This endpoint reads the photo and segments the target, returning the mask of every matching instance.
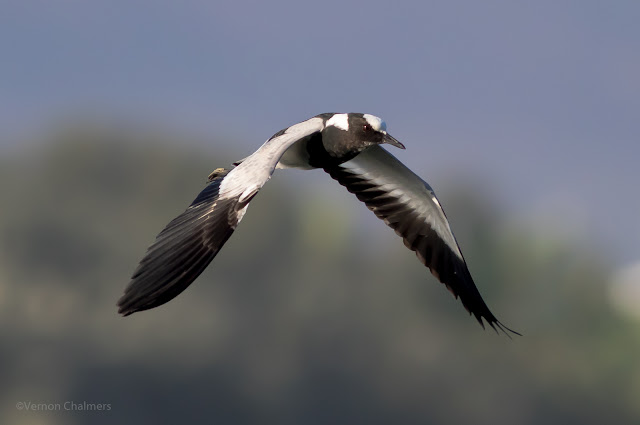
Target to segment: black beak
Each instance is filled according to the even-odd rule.
[[[389,144],[398,148],[402,149],[406,149],[404,145],[396,139],[390,135],[385,133],[383,139],[383,143]]]

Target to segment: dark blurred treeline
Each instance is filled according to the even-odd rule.
[[[242,224],[208,270],[186,292],[165,306],[125,318],[117,316],[115,304],[144,250],[166,223],[185,208],[203,186],[209,172],[247,155],[249,151],[217,139],[209,141],[207,150],[178,137],[78,127],[58,132],[45,141],[0,157],[0,329],[1,423],[79,424],[207,421],[222,424],[442,424],[640,424],[640,325],[616,313],[609,304],[606,281],[611,269],[587,235],[581,240],[567,240],[544,229],[519,224],[502,214],[496,196],[475,187],[436,187],[483,297],[500,319],[525,335],[512,340],[481,328],[386,227],[336,183],[319,172],[280,171],[253,202]],[[108,412],[22,411],[15,408],[18,401],[38,403],[109,403]]]

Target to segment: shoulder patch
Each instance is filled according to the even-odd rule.
[[[348,114],[343,113],[341,114],[336,114],[328,120],[326,121],[325,128],[329,126],[333,126],[342,130],[347,131],[349,130]]]

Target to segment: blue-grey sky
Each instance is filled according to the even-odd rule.
[[[557,228],[586,233],[605,242],[601,248],[621,266],[640,260],[640,201],[638,193],[640,142],[640,1],[380,1],[189,1],[125,0],[2,1],[0,26],[0,138],[6,146],[19,135],[35,134],[60,120],[91,113],[212,136],[227,135],[247,143],[236,150],[244,155],[282,127],[325,111],[365,111],[385,118],[389,131],[409,148],[396,155],[438,188],[452,178],[482,184],[520,220],[540,220]]]

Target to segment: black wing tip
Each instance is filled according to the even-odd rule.
[[[130,283],[121,297],[116,304],[118,308],[118,313],[124,317],[128,316],[134,313],[156,308],[170,301],[187,288],[194,279],[190,279],[182,282],[183,284],[176,287],[171,287],[172,290],[159,293],[155,292],[142,291],[135,287],[135,280]]]
[[[165,296],[150,296],[143,291],[136,290],[135,284],[136,280],[132,280],[129,284],[116,304],[118,308],[118,313],[124,317],[128,316],[134,313],[147,310],[152,309],[166,303],[177,295],[167,297]]]
[[[496,321],[495,324],[505,335],[511,339],[511,335],[519,336],[522,337],[523,335],[519,332],[512,329],[508,327],[499,321]]]
[[[118,313],[124,317],[128,316],[136,312],[141,311],[146,309],[140,307],[142,306],[137,305],[133,300],[132,301],[126,292],[118,301],[116,305],[117,305],[118,309]]]
[[[486,329],[483,319],[487,322],[492,329],[499,335],[501,331],[505,335],[510,339],[512,339],[512,334],[518,336],[522,336],[522,334],[512,329],[505,325],[494,317],[489,318],[482,316],[476,316],[477,321],[479,322],[483,329],[487,330]]]
[[[164,304],[174,297],[167,299],[154,299],[150,301],[143,299],[135,299],[129,296],[126,292],[120,299],[117,303],[118,313],[124,317],[128,316],[134,313],[152,309]]]
[[[441,281],[445,286],[453,295],[455,299],[460,299],[463,306],[468,313],[476,319],[482,327],[486,331],[485,322],[498,334],[501,332],[511,339],[511,334],[519,336],[523,335],[505,325],[494,316],[482,299],[474,284],[474,287],[480,304],[471,304],[466,296],[461,293],[456,293],[449,284]],[[471,278],[469,273],[468,276]]]
[[[118,313],[119,314],[124,317],[125,317],[129,316],[137,311],[138,310],[129,310],[121,308],[119,308]]]

